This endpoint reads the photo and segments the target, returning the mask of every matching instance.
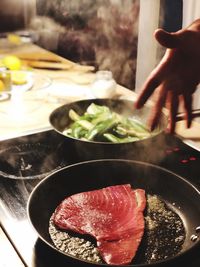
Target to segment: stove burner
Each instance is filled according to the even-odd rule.
[[[60,150],[50,146],[50,145],[39,143],[26,143],[24,144],[20,144],[16,146],[12,146],[7,148],[0,151],[0,175],[6,178],[15,179],[38,179],[43,178],[52,172],[61,168],[67,165],[60,159],[61,157],[59,156]]]

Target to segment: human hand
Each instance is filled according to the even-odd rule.
[[[176,117],[178,110],[179,104],[183,103],[184,110],[187,127],[190,127],[192,119],[192,96],[200,80],[200,18],[191,24],[190,26],[175,33],[169,33],[161,29],[156,30],[154,35],[157,41],[163,46],[167,48],[163,58],[155,69],[151,73],[145,82],[142,88],[135,105],[137,108],[141,108],[150,96],[155,92],[157,97],[149,119],[149,124],[152,131],[157,125],[161,114],[162,108],[166,103],[169,110],[169,132],[173,133],[175,129]]]

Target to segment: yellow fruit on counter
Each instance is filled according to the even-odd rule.
[[[3,63],[5,67],[6,67],[11,70],[20,70],[22,66],[22,64],[21,60],[17,57],[13,55],[7,55],[9,56],[5,56],[2,60]]]
[[[4,60],[0,59],[0,68],[3,67],[4,67],[3,61]]]
[[[18,85],[22,85],[26,83],[27,83],[27,74],[25,72],[21,71],[12,71],[11,74],[11,80],[13,84]]]
[[[4,91],[5,86],[2,80],[0,80],[0,92],[3,91]]]
[[[21,43],[21,37],[19,35],[15,34],[8,34],[7,38],[9,42],[15,44],[16,45],[20,45]]]

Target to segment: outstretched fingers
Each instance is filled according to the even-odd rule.
[[[135,104],[135,107],[139,109],[139,108],[143,107],[143,106],[149,98],[153,93],[158,86],[162,83],[163,79],[163,77],[166,77],[169,70],[168,61],[168,60],[170,56],[169,52],[167,51],[159,64],[151,73],[147,79],[141,91]]]
[[[165,106],[166,99],[167,95],[167,91],[166,87],[162,84],[157,90],[158,90],[158,93],[156,102],[151,115],[148,122],[151,131],[155,129],[158,124],[162,111],[163,106]]]
[[[169,133],[173,133],[175,132],[176,118],[178,110],[179,104],[179,95],[175,93],[173,92],[175,91],[169,91],[168,93],[169,109],[169,126],[168,131]]]
[[[192,95],[190,94],[184,94],[183,97],[184,108],[185,114],[186,125],[188,129],[191,125],[192,119]]]
[[[147,100],[152,94],[157,87],[159,86],[160,82],[156,77],[152,77],[150,76],[147,80],[142,89],[135,104],[136,109],[137,108],[139,108],[143,107],[143,106]]]

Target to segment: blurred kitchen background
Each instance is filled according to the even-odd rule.
[[[162,48],[158,46],[153,37],[153,33],[156,28],[161,27],[170,32],[176,31],[192,22],[196,18],[200,17],[200,1],[196,0],[87,0],[0,0],[0,33],[21,31],[21,34],[30,35],[33,42],[46,49],[54,52],[70,60],[85,65],[93,65],[96,70],[111,70],[117,83],[137,92],[147,76],[160,59],[164,52]],[[199,89],[196,94],[199,96],[195,98],[195,105],[200,105]]]

